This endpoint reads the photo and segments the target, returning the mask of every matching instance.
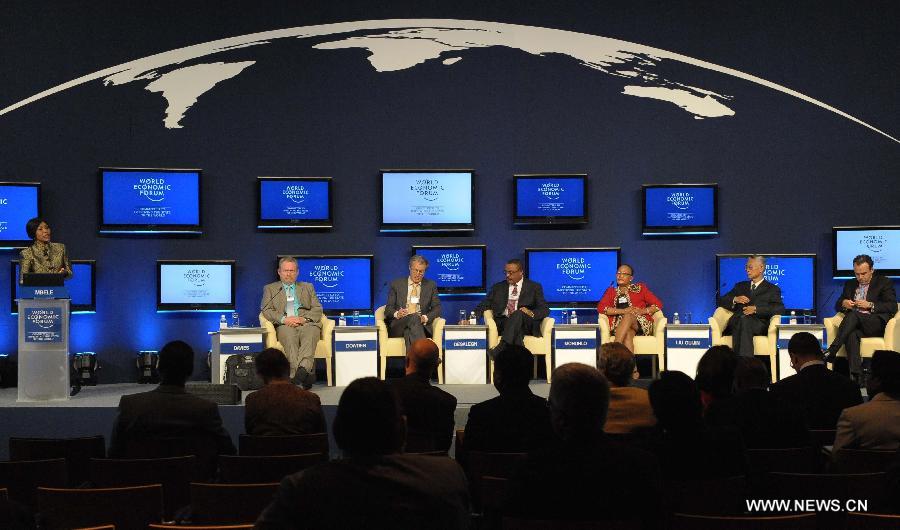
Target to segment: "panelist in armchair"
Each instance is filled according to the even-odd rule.
[[[745,268],[749,281],[738,282],[733,288],[718,299],[718,306],[733,312],[723,333],[733,335],[733,349],[736,354],[750,357],[754,356],[753,335],[766,335],[771,317],[783,313],[784,307],[780,288],[764,279],[765,257],[758,255],[752,255],[747,260]]]
[[[499,351],[510,345],[524,345],[524,335],[541,336],[541,321],[549,315],[549,307],[544,298],[543,289],[540,283],[525,279],[522,262],[517,259],[510,259],[505,266],[506,280],[494,284],[485,298],[476,307],[475,311],[480,316],[487,310],[491,310],[501,338],[499,344],[495,347],[494,352]]]
[[[653,334],[653,315],[662,309],[662,303],[649,289],[643,282],[633,283],[633,266],[623,263],[616,271],[616,287],[609,287],[605,292],[597,307],[598,312],[607,316],[610,322],[610,330],[615,336],[614,341],[624,344],[630,352],[634,352],[634,338],[636,334],[649,335]]]
[[[407,348],[417,340],[434,336],[434,320],[441,316],[441,305],[438,295],[436,282],[424,277],[429,264],[426,258],[420,255],[413,255],[409,261],[409,275],[405,278],[397,278],[391,282],[384,314],[390,337],[403,337]]]

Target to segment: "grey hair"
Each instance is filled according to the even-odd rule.
[[[422,263],[427,268],[429,264],[428,260],[424,256],[416,254],[411,257],[409,261],[409,267],[412,267],[416,263]]]
[[[757,254],[753,254],[748,257],[748,260],[754,260],[760,262],[760,263],[764,268],[766,264],[766,259],[764,256]]]
[[[278,261],[278,267],[279,269],[284,262],[293,263],[296,265],[298,263],[296,258],[292,256],[282,256]]]

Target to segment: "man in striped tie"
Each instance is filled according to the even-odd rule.
[[[506,279],[493,285],[485,299],[478,304],[476,311],[480,316],[486,310],[491,309],[501,338],[498,345],[491,353],[504,349],[508,345],[523,345],[524,335],[541,336],[540,327],[541,321],[549,315],[549,308],[544,298],[542,286],[538,283],[524,278],[523,263],[517,259],[510,259],[504,268]]]

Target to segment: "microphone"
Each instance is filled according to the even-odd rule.
[[[278,294],[284,290],[284,285],[282,284],[280,288],[274,293],[266,303],[262,306],[261,311],[264,311],[274,299]]]

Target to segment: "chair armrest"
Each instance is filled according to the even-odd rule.
[[[483,317],[488,330],[488,348],[494,348],[499,342],[499,337],[496,323],[494,319],[492,310],[485,310],[483,313]]]
[[[443,339],[444,327],[446,324],[446,320],[442,317],[436,317],[433,322],[433,341],[437,344],[439,351],[440,357],[443,358],[442,351],[443,353]]]
[[[259,321],[262,327],[266,330],[265,339],[265,344],[266,348],[274,347],[277,342],[277,337],[275,329],[274,324],[264,317],[264,315],[261,311],[259,314]]]
[[[719,322],[722,321],[727,322],[733,313],[723,308],[719,307],[715,311],[713,315],[708,319],[711,331],[712,344],[718,344],[721,340],[724,329],[724,326]]]
[[[654,319],[653,326],[653,335],[657,337],[664,337],[666,326],[667,328],[668,319],[663,315],[660,310],[653,315]]]
[[[900,313],[898,313],[886,324],[884,339],[885,345],[885,349],[895,351],[900,347]]]
[[[836,336],[838,328],[843,319],[845,315],[842,313],[836,313],[833,317],[823,318],[823,324],[825,331],[826,337],[829,343],[833,341]]]
[[[384,348],[387,343],[389,337],[387,327],[385,322],[383,318],[378,320],[377,315],[375,319],[375,324],[378,332],[378,336],[380,348]],[[382,308],[378,308],[383,311],[383,305]],[[378,312],[376,309],[376,316]]]
[[[551,317],[547,317],[542,320],[541,326],[541,330],[542,336],[545,340],[550,341],[551,339],[552,331],[555,323],[555,319]]]
[[[603,344],[607,343],[611,341],[611,334],[609,318],[606,314],[598,313],[598,323],[600,331],[600,343]]]

